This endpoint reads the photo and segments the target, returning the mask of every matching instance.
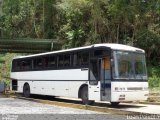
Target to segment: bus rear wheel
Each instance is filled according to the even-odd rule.
[[[86,105],[90,105],[94,103],[94,101],[88,100],[88,86],[84,86],[81,90],[81,95],[82,103]]]
[[[23,88],[23,95],[24,97],[29,98],[30,96],[30,87],[28,83],[26,83]]]

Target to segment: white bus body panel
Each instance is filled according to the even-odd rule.
[[[55,70],[39,71],[21,72],[17,72],[11,73],[11,78],[13,79],[17,79],[18,81],[18,88],[17,92],[22,93],[23,91],[23,87],[26,82],[30,85],[31,93],[34,94],[48,95],[59,96],[71,97],[78,98],[78,93],[80,86],[84,84],[88,84],[88,70],[74,69],[68,69],[66,70]]]
[[[89,85],[89,93],[88,91],[89,96],[89,100],[101,101],[99,100],[101,100],[101,96],[100,85],[101,84],[99,80],[97,85]]]
[[[11,74],[11,78],[17,79],[20,80],[88,80],[88,70],[74,69],[67,69],[65,70],[51,70],[39,71],[35,71],[19,72],[12,72]]]
[[[111,101],[114,102],[129,101],[143,100],[147,100],[149,92],[147,89],[148,89],[148,82],[139,82],[141,81],[137,82],[118,82],[114,81],[116,82],[111,82]],[[115,90],[116,87],[120,89],[119,90]],[[123,100],[121,100],[121,98],[126,98]]]

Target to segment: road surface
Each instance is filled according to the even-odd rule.
[[[34,102],[20,99],[12,98],[6,98],[1,96],[0,99],[0,120],[33,120],[31,119],[38,120],[55,120],[53,119],[60,120],[108,120],[106,119],[113,120],[118,120],[125,119],[128,117],[124,115],[113,115],[105,113],[97,112],[86,110],[70,108],[50,105]]]

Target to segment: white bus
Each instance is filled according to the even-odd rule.
[[[11,76],[12,84],[12,89],[18,93],[23,93],[24,97],[30,97],[30,94],[34,94],[54,96],[58,96],[76,98],[81,98],[84,104],[89,104],[95,101],[110,101],[112,105],[118,105],[118,103],[126,101],[130,101],[145,100],[148,98],[148,87],[146,67],[145,54],[144,50],[137,48],[125,45],[117,44],[109,44],[97,44],[89,46],[57,51],[50,52],[39,54],[24,56],[14,58],[12,62]]]

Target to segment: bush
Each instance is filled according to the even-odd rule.
[[[160,65],[154,66],[150,66],[152,65],[148,66],[148,70],[149,82],[149,86],[150,88],[159,87],[160,89]]]

